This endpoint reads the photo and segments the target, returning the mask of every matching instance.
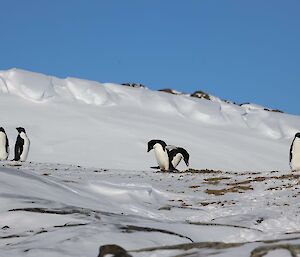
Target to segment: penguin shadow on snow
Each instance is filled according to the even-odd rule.
[[[184,148],[171,145],[167,145],[163,140],[155,139],[153,139],[148,142],[148,148],[147,152],[154,150],[155,157],[158,164],[158,166],[154,166],[150,168],[157,169],[158,169],[163,172],[180,172],[176,168],[179,164],[182,159],[183,159],[187,167],[188,165],[189,167],[189,154]]]

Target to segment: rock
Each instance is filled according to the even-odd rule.
[[[164,89],[161,89],[157,91],[173,94],[176,95],[180,95],[181,93],[175,90],[168,88]]]
[[[125,249],[117,245],[113,244],[109,245],[104,245],[99,248],[99,252],[98,257],[103,257],[108,254],[112,255],[114,257],[132,257]]]
[[[135,88],[146,88],[143,84],[137,83],[123,83],[120,85],[127,86]]]
[[[202,98],[209,100],[211,100],[210,96],[206,93],[202,91],[198,90],[199,91],[195,91],[192,95],[191,93],[191,97]]]
[[[268,111],[281,113],[285,113],[284,112],[278,109],[270,109],[266,108],[263,110]]]

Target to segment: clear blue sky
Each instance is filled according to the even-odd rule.
[[[287,112],[300,115],[300,0],[295,0],[120,0],[11,0],[0,2],[0,70],[15,67],[61,77],[73,76],[103,82],[140,82],[152,89],[171,88],[185,92],[192,92],[199,89],[223,98],[238,102],[254,102],[272,108],[277,108]]]

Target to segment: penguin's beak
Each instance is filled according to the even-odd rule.
[[[187,166],[189,166],[189,162],[187,160],[186,165]]]
[[[148,146],[148,148],[147,152],[149,152],[151,150]]]

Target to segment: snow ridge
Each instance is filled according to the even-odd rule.
[[[284,121],[287,118],[293,122],[294,118],[289,115],[283,116],[277,113],[271,113],[267,112],[265,107],[254,104],[246,104],[239,106],[229,103],[225,103],[215,96],[210,96],[211,100],[191,98],[187,95],[170,95],[163,92],[155,92],[143,87],[136,88],[123,86],[111,83],[102,83],[74,78],[61,79],[54,77],[14,68],[6,71],[0,71],[0,93],[15,95],[35,102],[62,101],[83,103],[91,105],[102,106],[130,106],[134,108],[147,109],[160,112],[170,113],[201,121],[205,123],[217,125],[222,125],[234,122],[236,125],[253,129],[258,129],[270,137],[277,138],[290,137],[299,130],[299,126],[287,126]]]
[[[61,79],[54,77],[18,69],[11,69],[6,71],[0,71],[0,114],[2,118],[2,127],[14,128],[22,125],[30,130],[36,149],[32,149],[36,161],[50,161],[69,163],[74,163],[74,159],[78,164],[111,167],[112,162],[116,168],[142,168],[149,167],[149,160],[153,159],[143,151],[148,140],[155,138],[161,138],[169,143],[184,147],[190,151],[193,156],[199,156],[198,159],[192,158],[192,164],[199,165],[203,168],[213,168],[234,169],[238,167],[243,169],[270,168],[281,168],[288,169],[288,149],[294,134],[300,130],[300,117],[276,112],[266,111],[264,107],[252,104],[246,104],[241,106],[225,102],[216,97],[209,96],[211,100],[197,98],[182,94],[177,95],[164,92],[154,91],[141,87],[124,86],[111,83],[102,83],[74,78]],[[256,159],[255,165],[251,159]]]

